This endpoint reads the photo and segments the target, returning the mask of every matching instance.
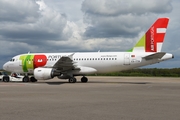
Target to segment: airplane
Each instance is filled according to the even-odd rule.
[[[60,53],[33,53],[21,54],[14,57],[3,65],[3,69],[7,71],[26,74],[25,75],[22,81],[26,82],[30,81],[34,82],[38,80],[47,80],[56,77],[60,79],[68,79],[70,83],[74,83],[77,81],[75,76],[82,76],[81,82],[88,82],[88,78],[84,76],[89,74],[114,72],[131,69],[157,63],[174,58],[174,55],[165,52],[161,52],[162,47],[169,20],[169,18],[158,18],[155,22],[142,37],[136,44],[133,48],[124,52],[82,52]],[[34,75],[29,78],[29,74],[33,74]]]

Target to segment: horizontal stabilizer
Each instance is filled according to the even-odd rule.
[[[143,58],[147,60],[156,59],[160,59],[167,53],[163,52],[158,52],[144,57]]]

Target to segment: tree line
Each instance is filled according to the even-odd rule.
[[[163,68],[139,68],[137,69],[127,70],[125,71],[117,72],[102,74],[95,74],[98,76],[149,76],[149,77],[153,76],[158,77],[180,77],[180,68],[165,69]]]

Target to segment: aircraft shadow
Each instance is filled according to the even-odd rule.
[[[79,81],[75,83],[63,82],[62,81],[58,82],[57,81],[55,82],[45,82],[46,84],[51,85],[56,85],[69,84],[88,84],[92,83],[101,84],[152,84],[149,82],[110,82],[96,81],[88,81],[87,83],[83,83]]]
[[[70,83],[68,82],[45,82],[46,84],[51,85],[60,85]]]
[[[118,81],[115,82],[111,81],[113,82],[107,81],[109,82],[105,81],[106,82],[102,81],[88,81],[87,83],[83,83],[80,81],[75,82],[77,83],[72,83],[61,81],[51,81],[49,82],[41,82],[29,83],[32,84],[42,84],[55,85],[70,84],[92,84],[90,83],[99,84],[152,84],[149,82],[124,82],[120,81],[122,82],[116,82]],[[11,83],[18,83],[16,84],[20,83],[20,84],[24,82],[9,82],[6,84]],[[1,83],[5,83],[7,82],[3,82]]]

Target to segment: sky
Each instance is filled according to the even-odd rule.
[[[167,17],[170,19],[163,46],[162,51],[174,54],[175,58],[167,61],[145,67],[160,68],[180,68],[180,17],[179,13],[180,9],[180,0],[149,0],[151,1],[143,0],[0,0],[0,68],[2,68],[3,64],[14,56],[19,54],[31,52],[56,52],[54,53],[63,52],[94,52],[99,51],[106,52],[117,51],[125,51],[133,47],[136,43],[153,23],[154,23],[157,18],[162,17]]]

